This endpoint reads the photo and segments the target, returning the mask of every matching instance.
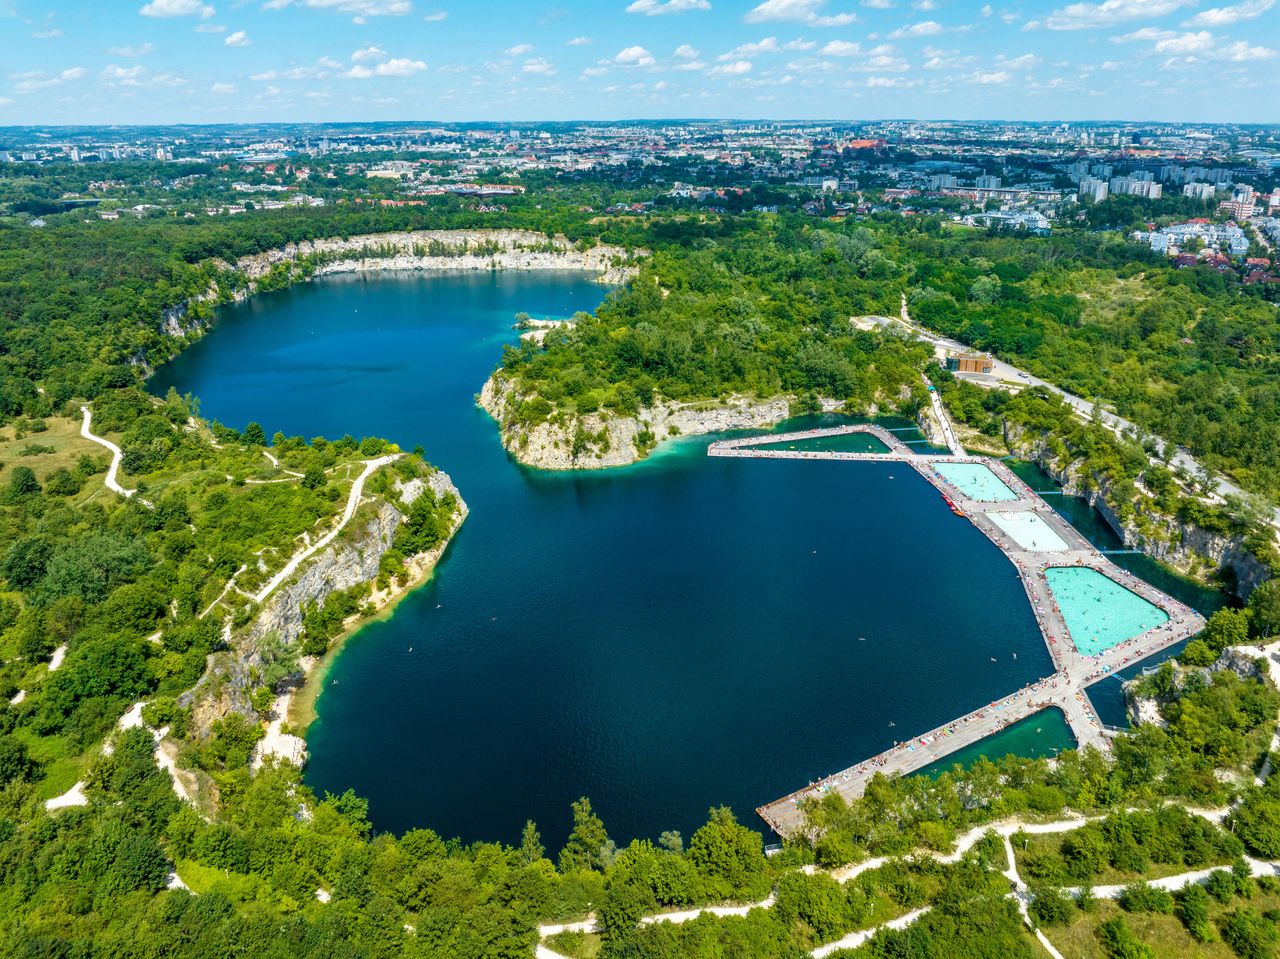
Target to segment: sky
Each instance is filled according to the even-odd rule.
[[[1280,121],[1280,8],[1275,0],[1098,0],[1094,2],[927,0],[263,0],[0,0],[0,124],[421,120],[548,120],[700,117],[851,120],[905,117],[928,119],[1133,120],[1272,123]]]

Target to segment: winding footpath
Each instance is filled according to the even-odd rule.
[[[1106,817],[1096,816],[1077,816],[1047,823],[1029,823],[1017,818],[974,827],[957,837],[952,852],[919,851],[915,854],[948,865],[958,863],[987,833],[993,833],[1000,839],[1008,864],[1001,872],[1013,888],[1007,896],[1015,901],[1026,925],[1051,956],[1062,959],[1062,955],[1030,917],[1029,909],[1033,896],[1019,872],[1011,838],[1020,832],[1032,835],[1059,834],[1075,830]],[[855,949],[865,944],[881,930],[906,928],[930,912],[932,907],[927,905],[874,926],[852,931],[840,939],[814,948],[810,953],[816,959],[823,959],[839,951]],[[640,918],[639,925],[650,925],[663,922],[686,923],[700,916],[744,916],[754,909],[770,909],[776,904],[773,893],[756,903],[735,906],[717,905],[672,912],[662,912]],[[565,932],[600,933],[603,928],[596,915],[592,914],[581,921],[543,925],[538,928],[540,940],[535,952],[537,959],[568,959],[546,945],[545,940]],[[892,857],[877,857],[831,870],[820,870],[812,866],[802,867],[809,874],[824,872],[843,885],[863,873],[879,868],[892,861]],[[1154,887],[1174,892],[1191,883],[1203,884],[1213,872],[1231,867],[1220,865],[1146,881]],[[1280,862],[1245,858],[1253,877],[1280,876]],[[1187,812],[1220,825],[1230,811],[1230,807],[1212,810],[1187,808]],[[1099,898],[1118,899],[1129,884],[1093,886],[1092,893]],[[1081,888],[1067,887],[1062,890],[1070,896],[1079,896]]]
[[[111,461],[104,483],[107,488],[126,498],[131,498],[137,493],[137,489],[126,489],[117,482],[122,459],[122,450],[115,444],[106,438],[92,434],[91,429],[92,412],[88,406],[80,406],[83,417],[80,433],[82,437],[106,448],[111,454]],[[150,507],[150,503],[139,497],[139,501]]]
[[[364,485],[369,476],[379,468],[400,458],[401,454],[395,453],[364,462],[364,469],[353,483],[341,520],[329,533],[294,555],[278,573],[274,576],[255,594],[250,597],[255,603],[260,603],[285,580],[296,571],[300,564],[331,543],[339,535],[355,513],[360,503]]]

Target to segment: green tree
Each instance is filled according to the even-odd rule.
[[[1280,634],[1280,579],[1272,579],[1258,586],[1249,597],[1248,610],[1250,615],[1253,635],[1260,639],[1267,639]]]
[[[246,443],[253,446],[266,446],[266,436],[263,427],[258,422],[249,422],[241,435]]]
[[[1213,931],[1209,921],[1209,897],[1203,886],[1197,883],[1188,883],[1179,895],[1178,906],[1178,915],[1191,936],[1197,941],[1202,943],[1212,941]]]
[[[543,858],[545,851],[540,835],[535,823],[531,820],[527,820],[522,832],[520,851],[520,861],[527,865],[531,865]]]
[[[1098,930],[1098,936],[1107,952],[1109,959],[1156,959],[1154,949],[1137,938],[1129,927],[1123,916],[1114,916],[1103,923]]]
[[[326,477],[323,469],[317,464],[313,464],[306,469],[300,482],[302,487],[308,489],[318,489],[322,487],[326,484]]]
[[[564,847],[560,852],[559,861],[561,871],[588,870],[603,871],[609,864],[612,845],[602,820],[593,812],[589,798],[583,797],[572,804],[573,827]]]
[[[41,488],[34,472],[31,468],[24,466],[14,466],[10,472],[7,490],[7,497],[9,502],[15,502],[40,492]]]
[[[767,891],[769,883],[766,873],[766,863],[760,834],[738,824],[729,807],[711,808],[708,822],[695,832],[690,841],[688,856],[702,876],[707,879],[723,898],[745,897],[752,898]]]

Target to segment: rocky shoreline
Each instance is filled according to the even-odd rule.
[[[525,428],[518,425],[513,413],[526,398],[499,370],[485,382],[477,402],[498,423],[504,447],[522,465],[551,470],[576,470],[599,469],[628,465],[643,459],[657,444],[679,435],[701,435],[731,430],[773,427],[790,415],[790,400],[785,397],[758,399],[735,395],[724,400],[687,403],[662,401],[631,416],[598,413],[559,417]]]
[[[380,499],[352,520],[353,531],[312,557],[270,596],[248,624],[228,637],[230,649],[214,655],[202,681],[179,701],[193,708],[193,727],[207,731],[215,721],[234,711],[256,722],[258,716],[249,698],[254,676],[264,668],[262,652],[269,636],[277,636],[286,649],[301,641],[304,611],[309,605],[322,603],[332,593],[365,583],[376,583],[382,558],[392,544],[395,532],[406,516],[388,499]],[[324,657],[305,657],[301,660],[302,682],[280,693],[274,703],[264,739],[259,742],[254,754],[255,766],[271,758],[286,760],[302,767],[307,760],[306,744],[302,737],[285,728],[285,723],[305,727],[325,672],[343,642],[370,620],[367,612],[348,618]],[[469,511],[451,478],[437,469],[427,477],[403,482],[397,479],[394,487],[402,504],[407,506],[428,488],[436,495],[453,494],[458,504],[448,536],[434,548],[406,559],[404,571],[381,591],[375,587],[363,605],[385,615],[404,596],[428,580]]]

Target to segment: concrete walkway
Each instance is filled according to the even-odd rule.
[[[1087,686],[1198,633],[1205,623],[1199,614],[1112,563],[998,459],[955,452],[950,455],[917,454],[885,429],[867,423],[809,431],[723,440],[708,446],[709,456],[822,460],[900,462],[911,467],[936,488],[952,511],[967,518],[1007,556],[1017,570],[1056,670],[1052,675],[934,729],[920,733],[856,765],[825,777],[756,810],[775,832],[787,836],[803,828],[802,800],[837,791],[847,800],[862,794],[868,781],[877,773],[895,777],[917,771],[1047,708],[1060,709],[1080,748],[1109,749],[1106,733],[1084,690]],[[1071,566],[1090,568],[1163,610],[1169,619],[1096,655],[1088,656],[1077,649],[1045,574],[1048,569]],[[990,502],[975,500],[945,479],[935,467],[944,463],[966,463],[987,466],[1017,498]],[[858,453],[777,448],[782,444],[857,433],[872,435],[888,447],[887,453]],[[1053,549],[1023,545],[999,525],[1017,513],[1032,514],[1054,535]]]

